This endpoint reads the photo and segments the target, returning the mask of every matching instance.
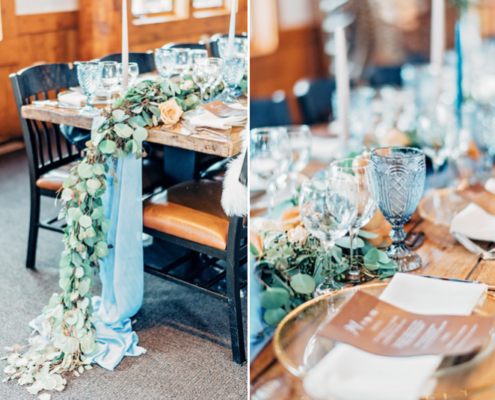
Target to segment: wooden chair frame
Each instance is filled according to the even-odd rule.
[[[35,182],[43,175],[55,169],[68,164],[80,158],[80,152],[70,143],[66,140],[57,124],[51,124],[23,118],[21,112],[22,105],[31,104],[32,98],[39,100],[48,99],[48,91],[54,91],[57,96],[61,89],[66,89],[73,86],[78,86],[77,73],[75,68],[68,64],[46,64],[27,68],[10,75],[11,82],[22,128],[28,161],[30,178],[30,190],[31,204],[26,267],[31,269],[35,268],[36,250],[38,233],[40,228],[63,233],[63,229],[52,224],[57,223],[57,217],[44,221],[40,221],[40,208],[41,196],[56,197],[56,192],[38,187]]]
[[[227,302],[228,306],[231,338],[233,359],[236,364],[243,365],[246,361],[246,356],[240,297],[240,290],[247,286],[247,279],[241,282],[239,274],[240,266],[247,262],[247,249],[248,245],[247,234],[247,217],[240,217],[234,216],[230,218],[226,250],[222,250],[171,235],[152,229],[144,227],[144,232],[159,239],[187,248],[192,252],[160,269],[145,264],[145,271],[154,275],[196,290]],[[198,254],[206,255],[226,262],[226,267],[224,271],[209,281],[202,284],[193,283],[189,276],[182,278],[169,274],[172,270]],[[221,293],[212,289],[211,287],[226,277],[227,285],[227,294]],[[242,184],[247,185],[247,156],[246,154],[239,179]],[[199,272],[194,270],[193,275]]]

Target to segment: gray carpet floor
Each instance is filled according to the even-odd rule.
[[[247,399],[247,366],[237,366],[231,360],[230,337],[226,303],[146,274],[143,306],[135,318],[134,328],[139,337],[141,346],[147,349],[147,354],[136,358],[126,357],[113,373],[97,367],[78,378],[70,377],[65,392],[52,392],[52,399],[137,400],[185,399],[189,400],[202,399]],[[37,268],[34,272],[26,270],[25,263],[29,217],[29,179],[26,155],[23,150],[0,156],[0,354],[4,353],[3,348],[17,343],[23,344],[32,331],[27,324],[39,314],[53,292],[60,292],[58,285],[58,262],[63,247],[60,234],[42,230],[38,241]],[[38,399],[16,383],[4,383],[0,382],[0,400]],[[42,217],[50,217],[56,213],[53,200],[47,198],[42,205]],[[243,298],[244,324],[246,328],[246,299]],[[0,377],[7,362],[0,361]],[[93,291],[99,295],[101,289],[98,284]]]

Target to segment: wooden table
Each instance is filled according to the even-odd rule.
[[[157,127],[148,130],[148,137],[146,141],[197,152],[215,155],[222,157],[231,157],[241,152],[242,143],[241,132],[245,129],[240,127],[234,127],[231,132],[233,140],[229,141],[220,139],[212,136],[204,132],[191,136],[187,136],[183,134],[179,133],[180,128],[170,131],[165,131]],[[80,116],[78,110],[65,109],[54,106],[43,106],[25,105],[21,110],[23,118],[77,127],[90,130],[92,123],[92,118]]]
[[[425,240],[423,245],[416,251],[422,259],[422,268],[412,273],[466,280],[475,280],[495,284],[495,261],[485,261],[478,256],[469,252],[456,241],[450,234],[448,230],[421,219],[416,212],[405,227],[406,231],[421,231],[425,233]],[[301,381],[289,373],[277,360],[270,342],[252,362],[250,370],[251,388],[251,393],[266,383],[274,379],[280,379],[284,388],[283,392],[276,400],[289,399],[301,399],[310,400],[303,390]],[[495,390],[486,393],[470,397],[471,400],[495,400]],[[311,163],[303,173],[309,176],[315,173],[319,166]],[[485,248],[493,248],[495,243],[483,243]]]

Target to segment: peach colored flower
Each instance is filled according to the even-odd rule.
[[[174,98],[160,104],[159,107],[162,122],[166,125],[173,125],[177,123],[180,119],[183,113],[183,111]]]
[[[297,241],[301,243],[304,243],[306,239],[309,234],[309,232],[301,226],[299,225],[287,233],[288,240],[292,243],[296,242]]]
[[[195,83],[191,80],[187,80],[179,87],[183,90],[188,90],[192,88],[193,88],[194,84]]]

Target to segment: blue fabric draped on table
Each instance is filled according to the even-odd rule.
[[[107,189],[102,198],[105,210],[106,218],[111,220],[111,228],[107,235],[107,243],[113,246],[109,251],[109,255],[100,262],[100,276],[102,284],[102,297],[94,296],[93,301],[95,324],[99,346],[99,352],[93,358],[93,362],[108,370],[114,370],[125,356],[137,356],[147,353],[145,349],[138,346],[138,335],[133,331],[130,318],[136,314],[142,305],[144,286],[144,277],[142,233],[142,159],[136,160],[132,154],[124,159],[119,159],[114,167],[118,183],[114,185],[114,177],[107,173]],[[43,314],[30,323],[31,327],[43,334],[42,326]],[[93,129],[100,125],[104,120],[101,116],[93,121]]]

